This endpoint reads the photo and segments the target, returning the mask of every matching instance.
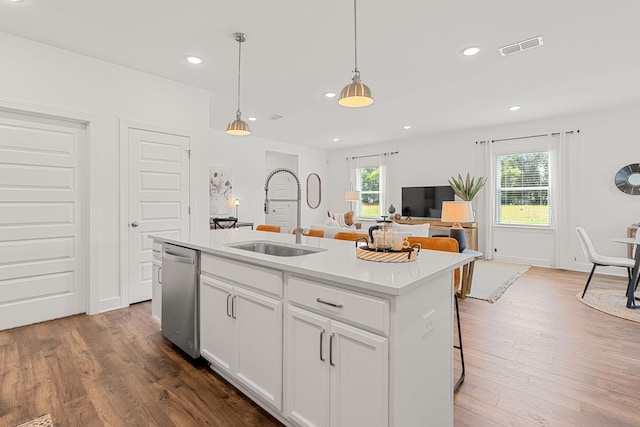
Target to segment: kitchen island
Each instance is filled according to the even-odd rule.
[[[153,235],[155,245],[169,243],[201,251],[199,285],[200,353],[217,372],[286,425],[347,426],[453,426],[453,304],[452,271],[471,260],[471,255],[422,250],[415,261],[403,263],[382,263],[356,259],[354,242],[303,236],[302,245],[295,245],[293,235],[224,228],[184,241]],[[308,249],[308,254],[296,256],[277,256],[246,250],[258,247],[265,240],[285,247]],[[244,243],[245,249],[233,247]]]

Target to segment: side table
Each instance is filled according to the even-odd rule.
[[[466,249],[461,253],[473,255],[474,257],[469,263],[465,264],[462,268],[462,281],[459,294],[459,299],[464,299],[470,292],[472,283],[475,260],[483,257],[483,253],[481,252],[469,249]]]

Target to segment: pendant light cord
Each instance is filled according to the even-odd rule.
[[[237,117],[239,120],[240,114],[240,104],[241,82],[241,49],[242,43],[244,40],[244,34],[240,33],[239,33],[236,38],[239,44],[238,74],[237,97]]]
[[[358,69],[357,50],[357,13],[356,0],[354,0],[354,47],[355,67],[354,72],[357,76],[359,73]]]

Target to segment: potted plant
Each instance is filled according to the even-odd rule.
[[[466,178],[463,178],[459,173],[457,178],[453,177],[448,181],[454,192],[458,197],[464,201],[472,201],[486,183],[487,177],[473,177],[472,179],[467,171]]]

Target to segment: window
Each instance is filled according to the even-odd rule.
[[[360,190],[360,202],[358,205],[356,215],[360,217],[377,217],[381,216],[380,202],[381,196],[381,168],[378,164],[377,166],[369,166],[356,168],[356,172],[357,186]]]
[[[549,153],[545,151],[528,153],[499,155],[496,158],[496,224],[505,225],[550,226]]]

